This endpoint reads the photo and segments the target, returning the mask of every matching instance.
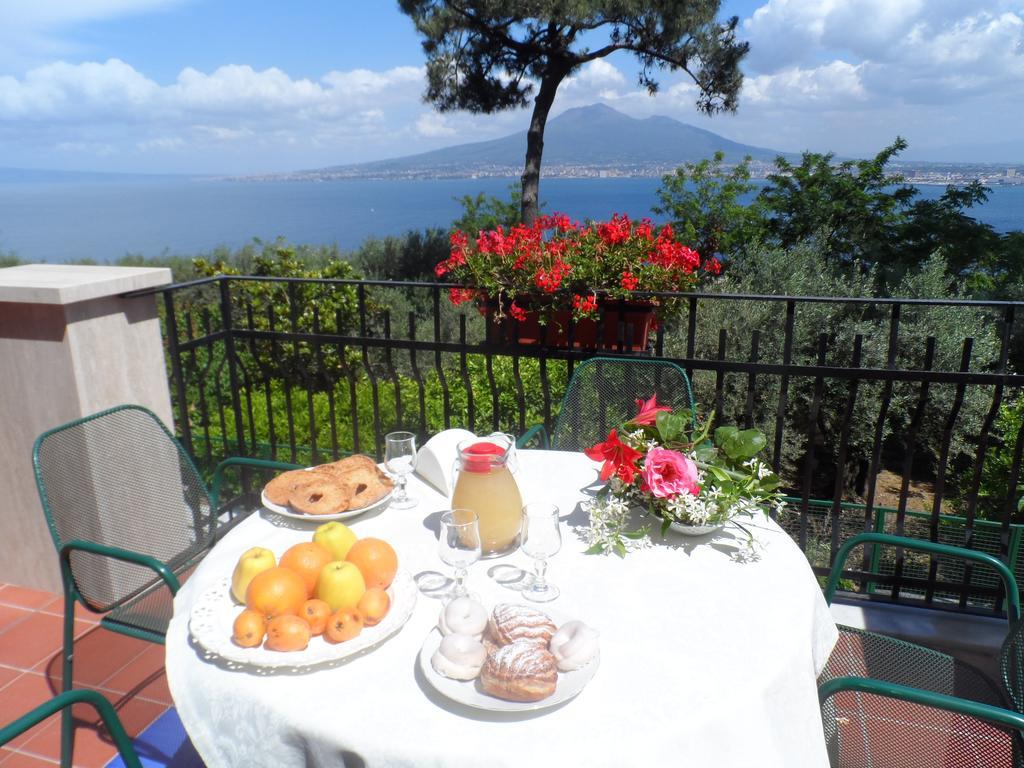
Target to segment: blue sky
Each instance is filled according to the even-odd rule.
[[[0,0],[0,166],[155,172],[242,173],[289,170],[394,156],[523,130],[529,118],[526,110],[493,115],[439,114],[421,102],[423,54],[411,24],[390,0],[305,0],[293,3],[227,0]],[[622,54],[588,66],[560,88],[554,112],[599,101],[636,117],[664,114],[751,144],[792,151],[807,149],[850,155],[871,155],[900,133],[910,140],[910,158],[1024,161],[1024,50],[1024,0],[724,0],[721,14],[741,17],[740,36],[752,44],[738,113],[709,119],[695,113],[693,88],[686,75],[664,75],[660,94],[653,99],[635,85],[635,61]]]

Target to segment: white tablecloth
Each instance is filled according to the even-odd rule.
[[[491,713],[468,709],[437,694],[416,670],[418,650],[438,618],[440,603],[421,594],[405,628],[370,653],[342,665],[299,675],[268,675],[222,668],[203,660],[188,638],[189,609],[204,589],[230,573],[239,554],[254,544],[279,549],[308,538],[313,527],[264,513],[248,518],[220,542],[179,592],[166,643],[166,673],[178,713],[197,750],[209,766],[511,766],[765,766],[822,768],[827,761],[814,682],[838,636],[835,625],[805,558],[789,537],[768,519],[755,526],[760,558],[743,563],[731,555],[744,546],[742,535],[727,528],[718,534],[694,540],[675,534],[625,558],[587,555],[572,527],[586,522],[577,504],[596,481],[596,465],[579,453],[522,451],[518,478],[525,500],[546,499],[557,503],[566,517],[562,551],[550,561],[549,579],[562,589],[553,607],[600,630],[601,667],[579,696],[558,707],[533,713]],[[443,497],[413,478],[409,491],[420,499],[419,507],[348,521],[359,536],[385,537],[398,550],[402,566],[412,573],[449,569],[436,557],[436,535],[428,525],[446,505]],[[478,563],[470,569],[469,585],[489,606],[502,601],[524,602],[487,575],[493,565],[506,563],[530,569],[531,559],[520,553]]]

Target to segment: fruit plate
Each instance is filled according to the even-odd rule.
[[[189,624],[190,634],[203,649],[225,659],[241,664],[271,668],[275,667],[290,668],[307,667],[340,660],[363,652],[386,640],[400,629],[410,617],[416,602],[417,592],[414,581],[408,571],[400,569],[387,591],[391,600],[391,609],[378,625],[364,628],[358,636],[342,643],[331,644],[322,637],[312,637],[306,650],[291,652],[270,651],[262,647],[242,648],[231,641],[234,619],[243,609],[230,595],[231,577],[225,577],[202,593],[192,608]]]
[[[261,491],[261,502],[264,507],[273,512],[289,518],[313,522],[322,522],[347,519],[385,508],[390,502],[395,489],[391,489],[385,496],[366,506],[355,509],[350,509],[335,513],[317,515],[313,515],[297,512],[286,506],[276,504],[268,500]]]
[[[559,673],[555,692],[547,698],[536,702],[519,702],[502,700],[484,692],[478,680],[466,681],[453,680],[437,673],[431,663],[431,658],[439,646],[442,638],[440,630],[435,627],[428,635],[421,648],[418,659],[419,668],[430,685],[447,698],[476,709],[499,712],[532,711],[551,707],[564,703],[579,694],[596,673],[600,660],[599,653],[589,664],[578,670]],[[557,625],[561,626],[564,622],[550,612],[548,612]]]

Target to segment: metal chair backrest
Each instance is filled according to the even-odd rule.
[[[676,412],[689,409],[692,414],[696,409],[691,384],[685,371],[676,364],[662,360],[595,357],[582,362],[574,370],[557,416],[551,438],[552,447],[559,450],[577,451],[585,449],[607,438],[609,431],[638,413],[636,401],[656,396],[658,404],[668,405]]]
[[[117,407],[69,423],[42,434],[34,445],[33,462],[41,502],[58,552],[70,541],[83,540],[149,555],[176,570],[210,547],[217,531],[216,518],[208,491],[191,458],[159,419],[146,408],[130,405]],[[94,610],[105,611],[116,607],[154,582],[154,573],[147,568],[75,550],[70,556],[70,567],[79,596]]]
[[[1018,621],[1012,627],[1003,643],[1000,656],[1000,671],[1005,692],[1017,711],[1024,712],[1024,621]]]
[[[866,768],[870,766],[927,766],[931,768],[990,768],[997,766],[1021,768],[1019,743],[1024,717],[1019,713],[985,704],[891,683],[855,677],[842,677],[825,683],[819,689],[824,730],[831,768]]]

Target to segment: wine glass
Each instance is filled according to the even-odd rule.
[[[546,582],[547,559],[560,551],[561,538],[558,506],[543,502],[530,502],[523,507],[522,541],[521,548],[526,554],[534,559],[534,574],[532,584],[522,592],[527,599],[538,602],[552,601],[560,595],[559,588]]]
[[[397,478],[397,490],[391,502],[391,506],[398,509],[404,509],[414,507],[418,503],[417,499],[410,497],[406,491],[407,475],[414,470],[416,459],[416,437],[412,432],[398,431],[386,434],[386,442],[385,465],[388,471]]]
[[[440,520],[439,545],[439,554],[442,561],[455,569],[454,584],[449,594],[451,598],[466,596],[465,579],[468,567],[481,558],[482,550],[479,529],[479,519],[475,511],[464,509],[453,509],[442,513]]]

